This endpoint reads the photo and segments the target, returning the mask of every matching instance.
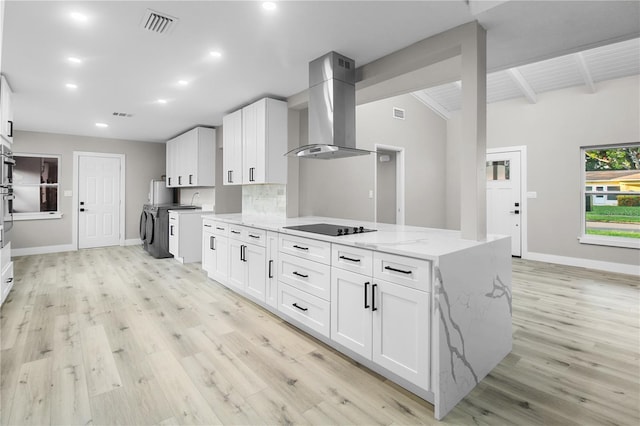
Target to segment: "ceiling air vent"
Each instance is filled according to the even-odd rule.
[[[143,18],[141,22],[141,28],[157,34],[166,34],[170,32],[178,21],[178,19],[165,14],[160,13],[151,9],[147,9]]]
[[[405,110],[400,108],[394,107],[393,108],[393,118],[403,120],[405,119]]]
[[[121,112],[113,112],[112,115],[118,117],[125,117],[129,118],[133,116],[133,114]]]

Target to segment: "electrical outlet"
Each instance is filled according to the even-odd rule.
[[[373,190],[369,190],[369,199],[373,199],[374,195],[374,194]]]

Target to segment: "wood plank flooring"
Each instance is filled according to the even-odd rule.
[[[640,424],[640,288],[635,277],[514,259],[513,306],[514,347],[512,353],[440,423],[434,420],[433,406],[345,357],[206,277],[198,264],[182,265],[171,259],[155,260],[137,246],[128,246],[15,258],[16,283],[1,311],[0,344],[0,421],[3,425],[44,424],[133,424],[354,424],[635,425]]]

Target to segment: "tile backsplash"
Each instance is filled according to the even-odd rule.
[[[255,215],[286,216],[286,185],[276,184],[266,184],[264,185],[246,185],[242,187],[242,211],[243,215]]]
[[[193,199],[193,205],[202,207],[203,204],[207,205],[215,205],[215,188],[205,187],[200,187],[196,188],[179,188],[179,200],[180,204],[184,204],[191,205]]]

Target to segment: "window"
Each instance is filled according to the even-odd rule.
[[[58,212],[59,198],[59,156],[31,154],[14,154],[15,165],[13,171],[13,187],[15,198],[13,204],[14,220],[21,220],[51,218],[59,218],[63,215]]]
[[[486,173],[488,181],[502,180],[510,180],[510,160],[505,160],[503,161],[487,161],[486,166]]]
[[[589,147],[582,148],[581,152],[584,163],[583,174],[583,231],[580,239],[581,243],[640,248],[640,143],[632,144],[611,146]]]

